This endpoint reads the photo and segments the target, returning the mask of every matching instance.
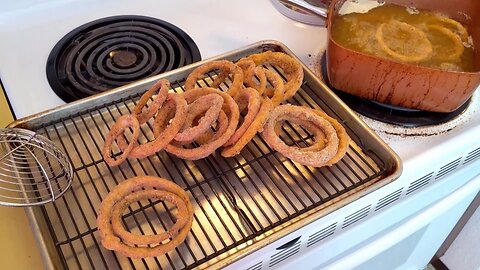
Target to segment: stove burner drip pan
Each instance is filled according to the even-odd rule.
[[[200,52],[194,41],[182,30],[171,24],[158,19],[141,16],[126,15],[103,18],[83,25],[70,32],[55,45],[48,58],[46,70],[49,83],[57,95],[67,103],[73,101],[118,87],[143,78],[169,71],[200,60]]]
[[[321,109],[342,123],[352,139],[345,157],[332,167],[315,168],[299,165],[270,149],[261,136],[257,136],[234,158],[222,158],[218,152],[195,162],[180,159],[163,151],[144,159],[130,159],[116,168],[109,168],[102,158],[101,149],[111,126],[122,115],[129,114],[143,93],[160,78],[167,78],[171,83],[173,91],[181,92],[187,75],[204,61],[144,80],[40,114],[14,122],[12,126],[28,128],[49,138],[66,152],[72,162],[75,177],[70,191],[52,204],[27,210],[43,250],[53,269],[164,269],[221,268],[271,243],[397,179],[401,173],[402,166],[399,157],[319,80],[308,68],[303,65],[305,75],[303,85],[289,103]],[[186,241],[166,255],[140,260],[133,260],[102,248],[96,225],[99,204],[108,192],[119,183],[136,175],[152,175],[170,179],[186,190],[194,208],[194,220]],[[174,221],[174,210],[167,204],[157,201],[144,201],[133,204],[123,217],[126,227],[134,233],[149,234],[165,231]],[[281,51],[296,57],[284,45],[274,41],[264,41],[208,60],[228,59],[234,61],[251,54],[266,50]],[[285,125],[280,135],[287,143],[302,145],[313,143],[312,135],[295,125]],[[151,127],[145,123],[139,139],[142,143],[153,138]],[[211,78],[199,81],[199,85],[210,85],[216,74],[211,73]],[[225,90],[232,81],[228,80],[219,87]],[[274,65],[267,68],[284,75]]]

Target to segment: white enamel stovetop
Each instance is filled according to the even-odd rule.
[[[26,0],[22,1],[8,0],[2,2],[0,10],[0,77],[16,117],[20,118],[64,104],[51,89],[47,81],[45,70],[46,61],[51,49],[64,35],[82,24],[104,17],[116,15],[144,15],[158,18],[174,24],[190,35],[197,44],[204,59],[266,39],[278,40],[286,45],[306,64],[315,70],[326,45],[326,29],[295,22],[279,13],[269,0],[256,1],[252,0],[239,1],[203,0],[194,1],[180,0],[142,0],[138,1],[118,0],[95,1],[91,0],[52,0],[42,1]],[[467,112],[446,127],[425,136],[414,135],[419,131],[396,127],[390,127],[364,117],[367,124],[371,127],[398,153],[404,164],[403,174],[394,184],[399,186],[406,185],[426,172],[451,161],[450,159],[479,147],[478,137],[480,133],[479,96],[478,92]],[[375,192],[388,194],[393,188],[386,187]],[[409,136],[391,134],[393,128],[395,134],[409,133]],[[350,207],[354,210],[355,202]]]

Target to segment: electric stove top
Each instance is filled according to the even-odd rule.
[[[201,60],[200,52],[192,38],[179,28],[163,20],[144,16],[121,15],[103,18],[82,25],[74,29],[61,39],[50,52],[46,65],[47,79],[54,92],[65,102],[69,102],[103,92],[151,76],[175,69],[192,63]]]

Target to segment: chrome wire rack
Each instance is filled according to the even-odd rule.
[[[71,185],[73,173],[73,169],[65,154],[48,139],[29,130],[16,128],[8,128],[6,129],[0,129],[0,205],[13,206],[28,206],[39,205],[54,201],[65,193]]]
[[[170,80],[173,91],[181,92],[186,77],[200,62],[176,71],[153,77],[99,96],[88,98],[49,112],[18,122],[17,126],[31,129],[53,141],[66,153],[73,166],[75,179],[69,192],[53,203],[37,208],[30,209],[30,218],[38,228],[37,235],[42,241],[41,246],[51,269],[168,269],[221,268],[241,257],[247,256],[249,251],[288,234],[310,221],[317,219],[398,178],[400,167],[394,153],[348,109],[305,67],[305,82],[289,103],[321,109],[342,123],[352,139],[345,157],[332,167],[314,168],[300,165],[271,150],[261,136],[257,136],[234,158],[223,158],[218,152],[198,161],[182,160],[163,151],[144,159],[129,159],[117,167],[111,168],[104,162],[101,153],[105,137],[116,120],[123,115],[130,114],[144,91],[161,77]],[[136,175],[147,175],[158,176],[172,180],[183,188],[189,196],[194,208],[194,218],[191,230],[185,242],[163,256],[138,260],[129,258],[103,248],[100,242],[96,222],[99,206],[103,198],[119,183]],[[175,222],[175,206],[154,199],[133,204],[123,216],[124,226],[135,234],[151,234],[164,231]],[[237,60],[246,55],[269,49],[290,53],[286,47],[277,43],[263,42],[217,57],[221,59]],[[288,124],[281,132],[282,139],[289,144],[307,145],[312,143],[312,135],[296,125]],[[140,143],[154,139],[150,121],[141,127]],[[211,78],[198,83],[208,85],[216,74],[212,73]],[[282,74],[276,67],[268,66],[273,70]],[[226,89],[228,82],[220,88]]]

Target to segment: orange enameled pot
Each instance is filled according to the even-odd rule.
[[[405,6],[413,6],[422,10],[429,10],[441,12],[465,25],[472,37],[475,48],[475,72],[469,72],[447,71],[409,64],[401,63],[354,51],[344,47],[332,39],[331,27],[339,11],[345,0],[333,0],[329,8],[327,23],[328,33],[327,56],[328,79],[333,87],[353,95],[383,103],[414,109],[437,112],[452,112],[468,100],[480,84],[480,39],[480,1],[474,0],[441,1],[435,0],[388,0],[384,2]]]

